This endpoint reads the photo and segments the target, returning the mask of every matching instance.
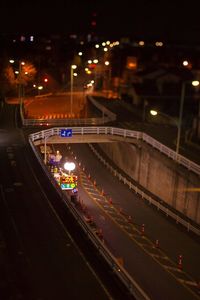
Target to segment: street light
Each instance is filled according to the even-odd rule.
[[[47,139],[51,136],[53,135],[46,135],[44,138],[44,162],[46,166],[47,160]]]
[[[166,118],[167,119],[169,124],[176,125],[177,129],[178,128],[178,124],[177,120],[169,115],[165,114],[166,113],[160,112],[152,109],[151,108],[150,113],[152,116],[158,116],[156,115],[163,117],[163,122]]]
[[[21,61],[19,61],[19,66],[18,81],[19,88],[18,90],[18,94],[20,105],[20,112],[22,115],[22,102],[23,92],[22,77],[22,66],[25,65],[25,62]]]
[[[70,172],[74,170],[75,168],[76,167],[74,162],[66,162],[64,165],[64,169],[68,171],[70,175]]]
[[[70,101],[70,113],[72,117],[72,112],[73,98],[73,82],[74,70],[78,67],[75,65],[71,65],[71,71],[70,69],[71,79],[71,86]]]
[[[108,90],[111,88],[111,70],[110,61],[106,60],[104,63],[105,67],[104,71],[105,69],[107,83],[106,86]]]
[[[176,154],[179,154],[180,143],[181,133],[182,125],[183,107],[185,95],[185,87],[187,83],[190,83],[195,87],[199,85],[199,81],[196,80],[191,82],[186,81],[182,83],[181,92],[181,98],[180,102],[179,115],[178,122],[176,122],[175,119],[173,123],[176,125],[178,130],[177,131],[176,149]],[[156,116],[158,113],[156,110],[150,110],[150,114],[154,116]],[[166,116],[172,119],[172,117],[168,116],[163,113],[159,113],[160,115]]]
[[[176,153],[179,154],[180,143],[181,133],[182,122],[183,108],[184,101],[185,95],[185,87],[187,83],[190,83],[195,87],[199,85],[199,81],[195,80],[191,82],[189,80],[189,82],[187,81],[182,83],[181,92],[181,98],[180,103],[179,116],[178,129],[177,138],[176,149]]]
[[[22,113],[22,102],[23,92],[22,77],[22,66],[26,64],[24,63],[26,62],[19,60],[19,64],[18,71],[15,71],[15,74],[17,74],[18,84],[18,96],[20,107],[20,113]],[[9,62],[9,63],[14,64],[16,61],[14,59],[10,59]]]

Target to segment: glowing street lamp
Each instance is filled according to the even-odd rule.
[[[154,116],[158,115],[158,112],[154,110],[150,110],[150,114]]]
[[[182,119],[183,111],[183,107],[185,95],[185,87],[188,82],[188,81],[182,83],[181,93],[181,97],[179,113],[178,131],[177,137],[176,152],[178,155],[179,153],[180,143],[181,133]],[[195,87],[199,85],[199,81],[195,80],[191,82],[188,83],[190,83]]]
[[[75,168],[76,167],[74,162],[66,162],[64,165],[64,169],[68,171],[70,175],[70,172],[74,170]]]
[[[70,101],[70,113],[72,117],[72,112],[73,98],[73,84],[74,70],[78,67],[75,65],[71,65],[71,69],[70,71],[71,77],[70,75],[71,79],[71,86]],[[77,72],[76,75],[77,77]]]
[[[176,149],[176,154],[179,154],[180,142],[181,135],[182,123],[183,111],[183,107],[185,95],[185,87],[187,83],[191,83],[194,87],[197,87],[199,85],[199,81],[195,80],[193,81],[186,81],[182,83],[181,92],[181,96],[179,112],[179,116],[178,123],[174,120],[174,124],[176,124],[178,130],[177,132]],[[151,115],[155,116],[159,113],[157,111],[153,110],[151,110],[150,113]],[[166,116],[166,115],[162,113],[159,114],[162,114]],[[169,116],[168,116],[169,118],[171,117]]]
[[[22,77],[22,66],[26,64],[25,63],[24,61],[19,61],[19,66],[18,81],[18,86],[19,86],[18,90],[18,94],[20,105],[20,112],[22,115],[22,104],[23,100],[22,102],[23,92]]]

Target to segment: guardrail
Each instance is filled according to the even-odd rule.
[[[63,192],[51,174],[46,167],[41,157],[35,147],[32,139],[33,135],[30,135],[29,141],[30,145],[46,175],[55,188],[60,197],[68,207],[74,217],[86,234],[96,248],[108,264],[114,273],[125,286],[130,293],[130,294],[134,296],[136,300],[151,300],[148,296],[132,277],[129,274],[123,267],[119,265],[116,259],[109,250],[104,244],[95,234],[84,220],[80,213],[76,210],[74,206],[68,197]]]
[[[168,208],[167,208],[159,202],[155,200],[142,190],[135,185],[114,168],[105,160],[91,144],[89,144],[90,147],[94,153],[98,158],[106,167],[111,173],[126,185],[128,185],[129,189],[133,190],[135,193],[140,195],[141,197],[149,202],[149,204],[153,204],[157,209],[162,211],[166,216],[169,216],[176,221],[177,225],[179,223],[183,225],[187,230],[187,231],[191,231],[197,235],[200,236],[200,229],[194,226],[188,221],[187,221],[182,218],[177,214],[173,212]]]
[[[113,271],[124,284],[132,295],[138,300],[149,300],[149,298],[139,285],[134,280],[123,267],[121,267],[113,256],[105,246],[96,236],[85,222],[69,200],[64,194],[52,176],[48,171],[36,149],[34,146],[34,141],[47,138],[56,135],[60,136],[61,129],[66,129],[62,127],[56,127],[34,133],[29,135],[29,142],[37,158],[48,177],[56,189],[61,198],[66,204],[68,206],[74,217],[91,240],[100,253],[111,267]],[[194,163],[180,155],[177,155],[174,151],[160,143],[146,134],[141,132],[112,127],[73,127],[71,132],[75,135],[94,134],[101,135],[122,136],[125,140],[127,137],[144,141],[169,157],[181,164],[182,164],[199,175],[200,173],[200,166]],[[186,221],[176,214],[148,195],[128,180],[110,165],[96,152],[96,154],[99,158],[113,174],[119,178],[124,184],[126,184],[143,198],[155,206],[164,213],[172,218],[186,227],[188,231],[191,231],[200,236],[200,230],[192,225],[191,223]]]
[[[51,126],[75,126],[98,125],[105,124],[109,122],[117,120],[116,119],[116,114],[110,111],[102,105],[97,102],[92,96],[88,96],[89,101],[95,106],[102,112],[102,117],[90,118],[86,118],[70,119],[66,118],[60,119],[62,118],[56,119],[29,119],[25,118],[21,109],[20,114],[23,126],[44,126],[42,125]],[[48,93],[50,94],[39,95],[34,97],[42,98],[40,97],[46,97],[52,95],[52,93]],[[60,95],[66,94],[64,93],[60,93]]]
[[[89,134],[119,136],[123,137],[124,139],[129,138],[137,139],[145,142],[167,156],[181,165],[194,172],[195,174],[200,175],[200,165],[197,164],[181,155],[176,153],[175,151],[164,145],[145,133],[138,131],[129,130],[120,128],[112,127],[72,127],[72,131],[74,135],[80,135]],[[33,141],[39,139],[43,139],[48,136],[58,135],[59,137],[61,129],[65,129],[62,127],[55,127],[53,128],[34,133],[30,135],[30,136]]]
[[[22,120],[23,126],[45,126],[43,125],[50,126],[78,126],[95,125],[99,125],[104,124],[111,121],[109,117],[105,116],[106,117],[96,118],[92,118],[74,119],[27,119],[23,118]]]

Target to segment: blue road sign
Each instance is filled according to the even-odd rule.
[[[72,137],[72,129],[61,129],[60,132],[60,136],[63,137]]]

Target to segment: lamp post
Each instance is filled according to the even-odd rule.
[[[47,145],[47,140],[49,137],[50,136],[45,136],[44,141],[44,162],[46,166],[47,160],[47,148],[46,143]]]
[[[177,132],[176,149],[176,154],[179,154],[180,142],[181,135],[182,123],[183,111],[183,107],[185,95],[185,88],[188,81],[182,83],[181,92],[180,106],[179,111],[179,115],[178,122],[174,121],[173,123],[177,126]],[[199,81],[195,80],[196,81],[188,82],[190,83],[195,87],[199,85]],[[150,114],[154,116],[155,116],[159,113],[155,110],[150,110]],[[160,113],[161,115],[166,116],[168,115],[163,114],[165,113]],[[173,118],[169,116],[168,117],[172,119]]]
[[[46,166],[47,160],[47,139],[53,135],[51,133],[44,136],[44,162]]]
[[[20,112],[22,115],[22,103],[23,91],[22,87],[23,89],[22,82],[22,66],[25,65],[25,62],[21,61],[19,61],[19,67],[18,80],[18,84],[19,86],[18,90],[18,94],[20,106]]]
[[[71,74],[70,79],[71,80],[70,83],[71,87],[70,96],[70,113],[72,117],[72,113],[73,99],[73,84],[74,70],[78,67],[75,65],[71,65],[70,76]]]
[[[179,154],[180,142],[181,135],[182,123],[183,111],[183,107],[185,95],[185,90],[186,84],[189,82],[187,81],[182,83],[181,92],[181,98],[180,103],[179,114],[178,131],[177,136],[176,149],[176,153]],[[199,85],[199,81],[195,80],[191,82],[193,86],[197,86]]]
[[[105,87],[109,90],[111,87],[111,70],[110,61],[106,60],[104,63],[106,68],[105,69],[106,77],[105,79],[107,80],[107,84],[106,82]]]
[[[70,172],[74,170],[75,168],[76,167],[74,162],[66,162],[64,165],[64,169],[68,171],[68,172],[70,176]]]
[[[22,78],[22,66],[25,65],[25,62],[20,60],[19,61],[18,71],[15,71],[15,74],[19,74],[17,75],[18,83],[18,98],[19,100],[18,99],[20,106],[20,113],[22,113],[22,101],[23,93]],[[9,63],[14,64],[15,62],[15,60],[10,58]]]

